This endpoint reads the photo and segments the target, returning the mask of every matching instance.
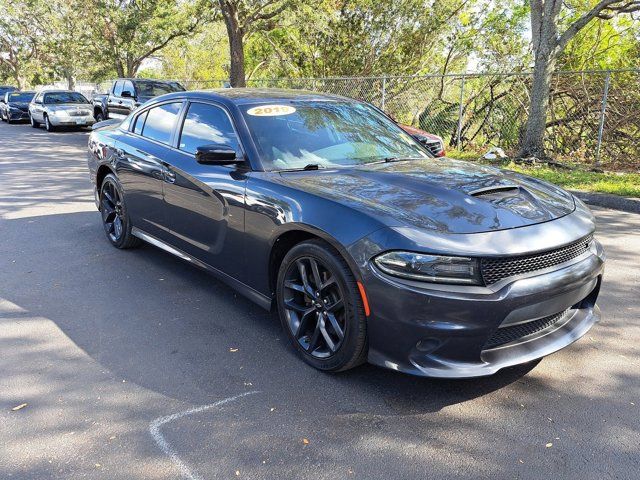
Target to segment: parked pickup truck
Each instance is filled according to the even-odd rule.
[[[168,81],[145,79],[131,79],[125,78],[115,80],[110,90],[107,94],[97,95],[93,96],[93,102],[94,116],[97,122],[112,118],[123,118],[140,105],[157,96],[169,93],[181,91],[185,91],[185,88],[177,82],[173,81]]]

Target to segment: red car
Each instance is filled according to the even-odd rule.
[[[437,157],[441,157],[445,156],[445,152],[444,143],[441,137],[411,126],[402,124],[398,124],[404,131],[412,136],[429,149],[432,154]]]

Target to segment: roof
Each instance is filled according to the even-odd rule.
[[[262,88],[223,88],[217,89],[195,91],[179,92],[165,95],[161,98],[170,98],[170,96],[185,96],[189,98],[212,99],[225,100],[230,103],[241,104],[284,101],[318,101],[327,100],[354,101],[351,99],[335,95],[304,90],[276,89]]]

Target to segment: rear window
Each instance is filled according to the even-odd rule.
[[[145,97],[154,97],[169,93],[184,91],[183,87],[176,83],[169,83],[154,81],[136,81],[135,84],[138,96]]]
[[[175,102],[166,104],[149,109],[147,115],[142,132],[142,136],[166,144],[170,144],[173,130],[176,124],[181,107],[181,102]]]

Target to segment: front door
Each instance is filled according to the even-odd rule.
[[[170,243],[190,255],[227,274],[244,281],[244,201],[246,178],[244,167],[216,165],[200,165],[194,157],[198,146],[215,143],[228,145],[235,149],[239,156],[243,155],[233,125],[226,111],[213,104],[193,102],[188,106],[176,145],[180,153],[167,158],[165,165],[164,197],[166,206],[164,223],[169,228],[172,238]]]

